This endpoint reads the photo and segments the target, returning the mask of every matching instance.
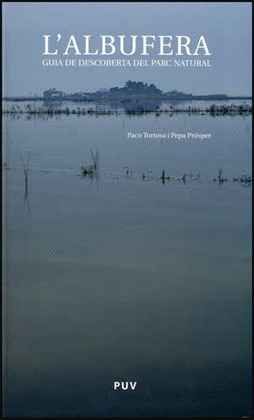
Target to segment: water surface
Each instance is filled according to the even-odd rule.
[[[7,417],[144,417],[251,417],[251,258],[250,231],[251,199],[249,186],[232,180],[250,172],[251,162],[251,117],[174,116],[150,114],[141,116],[64,116],[47,120],[4,117],[4,145],[3,160],[9,169],[4,168],[4,260],[5,264],[4,289],[4,412]],[[198,132],[211,133],[211,138],[206,140],[146,139],[129,139],[127,134],[145,132]],[[81,166],[90,164],[90,149],[95,151],[97,147],[101,155],[99,177],[92,179],[81,176]],[[113,391],[113,381],[137,381],[136,391]],[[28,192],[26,197],[22,159],[25,164],[29,153]],[[220,184],[216,180],[220,167],[227,181]],[[160,178],[163,169],[172,178],[164,183]]]

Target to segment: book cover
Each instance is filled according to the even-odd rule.
[[[251,2],[232,2],[3,2],[3,141],[2,164],[3,194],[3,388],[2,396],[3,418],[167,418],[218,419],[252,418],[251,335],[251,121],[252,107],[251,84]]]

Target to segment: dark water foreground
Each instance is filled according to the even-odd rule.
[[[213,182],[220,169],[232,180],[243,174],[250,174],[251,138],[251,121],[249,117],[178,116],[173,121],[162,115],[158,121],[155,116],[83,118],[70,117],[46,121],[4,118],[4,161],[9,168],[4,168],[4,318],[4,412],[6,417],[102,417],[147,418],[151,417],[228,418],[251,417],[251,189],[242,187],[239,182]],[[127,138],[127,133],[169,131],[182,132],[198,131],[212,134],[211,139],[197,140]],[[80,176],[81,166],[90,164],[90,150],[100,151],[100,180]],[[176,178],[183,174],[201,174],[198,182],[162,182],[156,178],[162,169]],[[113,391],[113,381],[138,381],[135,391]],[[29,153],[27,195],[24,173]],[[150,174],[151,182],[142,178],[143,173]]]

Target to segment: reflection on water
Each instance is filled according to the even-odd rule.
[[[227,115],[232,116],[240,115],[244,117],[249,116],[252,112],[252,104],[250,100],[234,100],[217,101],[195,100],[191,101],[183,100],[170,100],[132,99],[124,99],[120,100],[96,101],[48,101],[33,100],[21,101],[4,101],[3,112],[18,120],[22,115],[29,119],[35,119],[40,118],[44,119],[51,118],[58,118],[63,115],[65,116],[74,115],[78,117],[87,115],[94,116],[116,116],[127,115],[131,116],[142,115],[149,113],[153,113],[158,117],[165,113],[170,117],[183,113],[186,113],[191,116],[197,114],[202,115],[223,116]]]
[[[3,156],[6,166],[3,171],[4,185],[4,233],[5,264],[4,293],[4,411],[7,417],[134,417],[251,417],[251,263],[250,188],[241,188],[245,183],[250,186],[251,122],[249,117],[176,116],[173,120],[162,114],[158,120],[155,115],[96,117],[72,115],[59,119],[29,121],[22,116],[19,120],[4,118],[5,145]],[[211,133],[211,139],[158,139],[128,138],[128,133],[172,131],[182,133],[189,131]],[[100,177],[82,176],[82,168],[91,165],[91,152],[98,149],[100,154]],[[136,391],[113,391],[113,381],[137,381]],[[31,211],[23,206],[24,192]]]

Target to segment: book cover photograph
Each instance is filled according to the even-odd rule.
[[[2,419],[64,418],[181,419],[252,419],[252,260],[251,256],[252,128],[252,37],[251,2],[5,2],[2,7],[2,374]]]

